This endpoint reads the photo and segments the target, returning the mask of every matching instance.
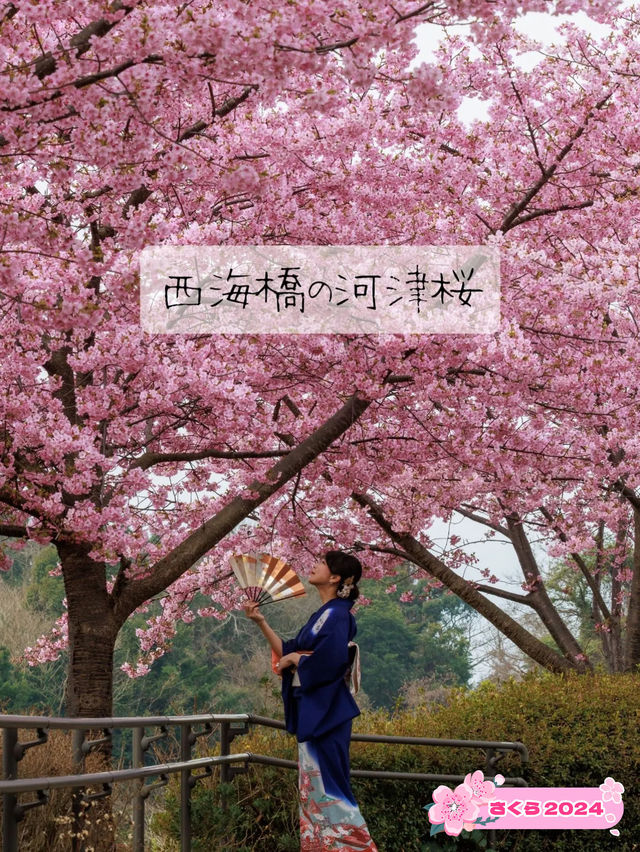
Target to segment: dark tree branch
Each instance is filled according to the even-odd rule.
[[[4,523],[0,523],[0,536],[5,536],[11,538],[23,538],[27,536],[27,528],[23,525]]]
[[[508,529],[496,523],[491,522],[490,520],[464,508],[460,507],[455,507],[455,511],[464,516],[474,521],[490,528],[510,539],[511,537],[510,533]]]
[[[411,562],[411,558],[409,554],[402,550],[397,548],[387,547],[383,547],[371,545],[367,545],[366,549],[372,552],[387,553],[398,557],[407,561],[407,562]]]
[[[61,387],[53,393],[54,398],[59,399],[63,406],[64,412],[70,424],[75,425],[81,425],[81,421],[77,414],[75,386],[73,371],[68,363],[67,358],[71,351],[70,347],[64,346],[52,352],[50,357],[43,365],[49,375],[61,378]]]
[[[610,91],[588,112],[582,123],[572,135],[566,145],[561,149],[552,165],[543,170],[542,174],[534,184],[527,190],[519,201],[514,203],[504,217],[498,229],[505,233],[517,224],[517,221],[528,205],[550,180],[573,148],[578,139],[582,136],[595,112],[603,108],[614,92]]]
[[[634,541],[633,564],[633,574],[631,582],[626,628],[626,636],[624,654],[624,671],[636,671],[640,661],[640,513],[634,511]]]
[[[124,71],[141,64],[160,64],[164,61],[161,55],[153,54],[140,60],[126,60],[113,68],[83,76],[73,82],[73,86],[78,89],[84,88],[97,82],[117,76]]]
[[[479,591],[483,593],[492,595],[517,603],[533,607],[533,603],[528,595],[522,595],[497,588],[490,585],[480,584],[474,584],[474,587]]]
[[[611,614],[601,594],[599,587],[581,555],[572,551],[571,556],[582,572],[592,592],[594,599],[604,618],[607,622],[611,617]],[[539,510],[551,525],[558,538],[563,542],[567,542],[567,536],[561,529],[557,523],[553,522],[552,516],[544,506],[540,506]]]
[[[531,590],[530,595],[531,604],[555,642],[568,659],[575,659],[578,670],[593,670],[589,661],[577,662],[585,656],[579,644],[561,617],[548,594],[536,559],[525,531],[523,520],[516,512],[506,512],[506,518],[512,543],[525,578]]]
[[[502,610],[482,595],[473,584],[456,574],[408,533],[395,530],[378,505],[364,493],[352,492],[351,496],[358,504],[367,510],[374,521],[380,526],[393,542],[407,554],[412,562],[441,582],[496,627],[528,655],[546,669],[560,673],[581,668],[577,661],[569,657],[565,658],[543,643]]]
[[[593,200],[588,200],[574,205],[568,204],[560,205],[556,207],[537,210],[522,216],[515,220],[510,227],[512,228],[533,220],[542,216],[555,214],[559,212],[584,209],[593,206]]]
[[[309,463],[313,461],[358,420],[371,404],[371,400],[364,400],[353,394],[338,411],[269,470],[262,481],[254,480],[247,488],[256,494],[252,497],[236,497],[186,538],[151,568],[148,576],[137,579],[128,579],[120,584],[119,593],[111,599],[116,622],[121,625],[143,602],[167,588],[218,543],[255,509],[281,488]]]
[[[633,508],[635,514],[640,514],[640,499],[633,489],[629,487],[620,480],[618,480],[613,484],[613,488],[626,498]]]
[[[109,22],[104,19],[100,19],[89,24],[70,39],[70,49],[76,48],[76,58],[79,58],[91,48],[90,40],[94,37],[101,38],[108,34],[119,22]],[[52,53],[49,52],[33,61],[36,75],[41,80],[54,73],[57,68],[57,62]],[[121,10],[125,10],[125,17],[135,9],[135,5],[127,6],[120,0],[114,0],[110,8],[111,13]]]
[[[194,452],[170,452],[164,453],[147,451],[130,465],[130,470],[138,468],[145,470],[157,464],[184,461],[197,461],[210,458],[235,459],[280,457],[288,454],[289,450],[259,451],[234,451],[212,450],[205,450]]]
[[[8,3],[4,11],[0,24],[2,24],[11,19],[17,14],[18,8],[12,3]]]
[[[394,6],[390,4],[397,17],[394,23],[396,24],[417,16],[435,7],[435,3],[434,0],[430,0],[430,2],[425,3],[421,6],[409,12],[403,14],[396,10]],[[439,12],[433,16],[437,17],[443,13]]]

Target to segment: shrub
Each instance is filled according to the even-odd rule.
[[[72,817],[72,790],[68,788],[50,789],[46,804],[28,810],[18,825],[18,848],[27,852],[68,852],[72,847],[75,835]],[[135,791],[132,781],[125,784],[114,784],[112,798],[92,801],[80,807],[86,811],[84,826],[99,836],[104,834],[105,819],[115,827],[118,850],[131,849],[131,805]],[[28,749],[18,764],[18,778],[51,777],[74,774],[71,731],[50,728],[46,743]],[[85,759],[85,772],[100,771],[104,769],[102,756],[92,751]],[[26,742],[36,739],[36,730],[31,727],[18,730],[19,742]],[[19,802],[23,804],[36,799],[36,793],[24,793],[19,795]],[[94,785],[87,788],[86,792],[95,793],[99,788]],[[115,768],[121,768],[121,760],[114,759]],[[0,737],[0,760],[3,752],[3,741]],[[2,809],[0,809],[0,833],[2,830]],[[93,848],[87,842],[87,848]]]
[[[633,792],[640,769],[640,742],[637,735],[639,675],[557,676],[542,672],[499,684],[483,683],[474,690],[456,689],[450,693],[448,702],[389,715],[384,710],[361,715],[354,726],[354,732],[444,738],[522,741],[529,750],[529,765],[523,766],[516,754],[508,753],[500,760],[499,771],[506,776],[523,776],[530,786],[599,786],[609,774],[625,786],[625,812],[619,827],[622,838],[612,837],[607,831],[549,830],[497,831],[495,849],[540,852],[549,848],[563,852],[615,849],[640,850],[640,841],[633,840],[640,826],[640,802]],[[287,852],[298,849],[297,774],[291,770],[251,765],[247,773],[237,776],[231,784],[219,787],[219,773],[197,784],[192,793],[194,852],[220,848],[242,852]],[[431,839],[424,806],[430,804],[437,782],[417,782],[353,779],[354,792],[380,852],[421,852],[442,848],[472,850],[487,842],[487,833],[481,831],[456,839],[441,834]],[[351,767],[442,774],[463,774],[485,766],[483,751],[437,747],[399,746],[352,742]],[[258,728],[234,741],[232,750],[295,759],[296,745],[294,738],[279,731]],[[166,811],[154,818],[153,829],[172,841],[179,837],[179,791],[174,777],[166,794]]]

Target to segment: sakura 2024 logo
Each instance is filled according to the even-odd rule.
[[[437,787],[432,795],[433,803],[425,806],[431,826],[430,837],[442,831],[451,836],[457,836],[464,830],[469,831],[486,828],[497,829],[557,829],[562,828],[607,829],[615,836],[620,836],[620,832],[612,826],[619,822],[624,810],[622,802],[623,785],[608,776],[598,788],[507,788],[495,790],[505,782],[503,775],[496,775],[494,781],[486,780],[481,770],[466,775],[463,783],[452,789],[444,785]]]

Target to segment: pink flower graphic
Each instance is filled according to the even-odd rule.
[[[606,777],[604,783],[599,786],[599,788],[602,792],[602,800],[606,802],[611,801],[614,803],[620,803],[622,799],[621,795],[624,791],[624,787],[621,783],[617,782],[611,777]]]
[[[453,790],[441,784],[432,794],[435,805],[430,808],[428,814],[429,821],[433,824],[438,825],[444,823],[444,830],[449,835],[456,836],[460,834],[465,824],[470,824],[475,822],[479,812],[478,806],[472,800],[472,792],[470,787],[463,783]]]
[[[472,801],[479,805],[486,803],[495,796],[495,784],[489,781],[484,781],[484,776],[482,770],[478,770],[471,774],[467,774],[464,780],[464,784],[468,786],[472,792]]]

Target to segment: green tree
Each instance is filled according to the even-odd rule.
[[[45,664],[35,669],[24,664],[12,661],[9,649],[0,645],[0,712],[14,714],[33,713],[43,715],[60,715],[62,711],[62,701],[64,686],[66,660],[62,657],[57,661]]]
[[[51,576],[50,573],[59,563],[56,547],[52,544],[40,549],[33,555],[30,576],[30,581],[26,584],[25,593],[25,601],[28,607],[35,611],[40,612],[55,619],[63,613],[64,585],[62,576]]]
[[[465,622],[469,619],[471,611],[460,599],[437,590],[427,597],[426,583],[415,581],[412,586],[413,600],[405,603],[399,601],[401,591],[388,592],[380,582],[362,581],[361,588],[364,596],[373,602],[358,612],[357,619],[358,628],[357,641],[361,648],[363,689],[374,706],[390,709],[398,705],[403,687],[409,682],[425,679],[445,685],[467,685],[471,672],[469,643],[465,633]]]
[[[376,707],[392,708],[395,704],[403,684],[411,679],[414,668],[413,654],[418,642],[418,633],[404,618],[398,602],[388,597],[376,596],[371,605],[360,611],[357,618],[358,630],[356,640],[361,648],[362,686],[367,696]],[[371,597],[371,592],[367,591],[366,596]]]

